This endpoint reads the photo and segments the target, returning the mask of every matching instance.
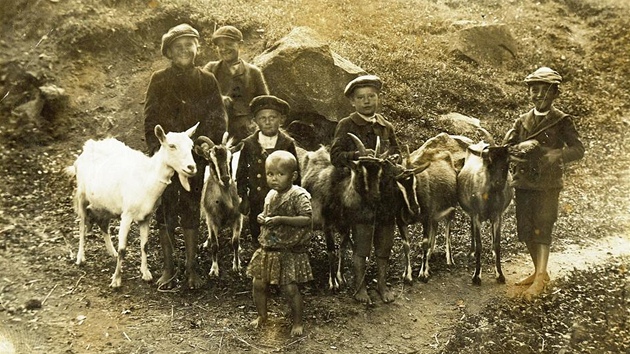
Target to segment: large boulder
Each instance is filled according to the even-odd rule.
[[[507,26],[503,24],[485,24],[479,25],[468,22],[461,22],[459,23],[454,23],[454,27],[462,27],[455,35],[452,45],[452,51],[469,59],[479,64],[483,64],[495,66],[500,66],[512,61],[517,57],[517,45]]]
[[[354,110],[343,93],[346,84],[357,76],[365,74],[364,70],[333,52],[314,30],[307,27],[296,27],[286,36],[252,60],[262,71],[269,86],[271,93],[287,101],[291,106],[291,113],[287,124],[295,120],[299,120],[297,129],[302,132],[312,130],[318,136],[306,138],[310,143],[315,140],[327,145],[329,137],[334,131],[334,122],[350,114]]]
[[[484,141],[490,144],[494,144],[494,138],[486,129],[482,127],[479,119],[460,114],[460,113],[453,112],[437,117],[437,125],[445,132],[452,135],[461,135],[469,138],[476,142],[483,140]]]

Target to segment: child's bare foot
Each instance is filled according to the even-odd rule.
[[[391,291],[388,286],[379,284],[377,288],[377,292],[378,292],[381,298],[384,303],[390,303],[394,301],[395,299],[394,295]]]
[[[527,301],[531,301],[536,297],[537,297],[543,292],[548,281],[543,275],[536,277],[530,286],[523,294],[523,298]]]
[[[261,328],[264,324],[266,322],[266,318],[262,317],[263,316],[258,316],[257,318],[252,321],[251,321],[249,325],[253,328]]]
[[[302,323],[294,323],[291,330],[291,336],[297,337],[295,336],[301,336],[303,333],[303,327]]]
[[[363,304],[370,305],[372,304],[372,301],[367,292],[367,291],[366,287],[361,287],[356,293],[354,296],[355,300]]]
[[[534,281],[534,280],[536,277],[536,273],[534,273],[523,279],[522,279],[514,284],[518,286],[531,285]],[[550,277],[548,273],[546,271],[545,276],[545,281],[547,281],[547,283],[550,279]]]

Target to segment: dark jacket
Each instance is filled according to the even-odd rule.
[[[232,75],[227,64],[223,60],[209,62],[203,69],[214,74],[219,84],[222,95],[231,97],[232,101],[232,106],[228,108],[228,113],[232,116],[250,115],[249,104],[253,98],[262,95],[268,95],[269,91],[263,75],[259,68],[242,60],[241,59],[236,73]]]
[[[552,107],[549,113],[539,121],[535,116],[533,109],[519,117],[515,122],[512,129],[508,131],[504,140],[504,144],[513,145],[529,140],[537,140],[541,148],[541,154],[534,154],[524,162],[518,162],[514,164],[512,185],[516,188],[521,189],[543,190],[548,189],[558,189],[563,187],[562,177],[563,173],[563,164],[581,159],[584,154],[584,147],[579,138],[578,133],[570,116]],[[542,158],[544,152],[551,149],[562,149],[562,158],[556,164],[544,164]]]
[[[331,162],[337,167],[344,167],[348,165],[350,161],[358,159],[357,148],[354,142],[347,133],[352,133],[358,137],[363,143],[367,149],[375,149],[376,145],[377,137],[380,137],[380,151],[377,153],[381,154],[388,150],[389,155],[400,154],[400,147],[392,124],[385,119],[382,115],[376,113],[376,122],[372,123],[365,121],[358,113],[354,112],[349,116],[339,121],[336,129],[331,148]]]
[[[151,154],[155,153],[161,145],[154,133],[154,126],[159,123],[166,132],[182,132],[200,122],[192,140],[203,134],[219,144],[226,129],[227,119],[217,81],[212,74],[195,67],[184,69],[174,66],[154,72],[150,80],[146,95],[144,114],[144,124],[146,143]]]
[[[270,190],[266,183],[265,162],[266,157],[275,150],[284,150],[290,152],[297,158],[297,154],[294,140],[286,134],[280,131],[275,147],[272,149],[263,149],[258,140],[259,131],[257,131],[243,140],[243,146],[240,155],[236,176],[237,187],[239,196],[244,200],[247,198],[253,206],[254,204],[262,206],[265,197]],[[300,175],[295,184],[299,185]]]

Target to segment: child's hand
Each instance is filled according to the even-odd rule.
[[[257,222],[262,225],[264,225],[266,222],[266,218],[263,213],[262,213],[257,216]]]
[[[265,225],[272,226],[272,225],[276,225],[280,224],[280,221],[279,217],[266,217],[265,220]]]

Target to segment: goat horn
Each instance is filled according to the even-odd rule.
[[[365,156],[367,154],[365,146],[362,142],[357,136],[352,133],[347,133],[354,142],[359,152],[360,157],[361,156]]]
[[[203,145],[201,144],[206,143],[208,144],[210,148],[214,147],[215,144],[214,143],[212,140],[205,136],[199,136],[196,140],[197,145]]]
[[[374,157],[378,157],[378,154],[380,150],[380,136],[377,136],[376,146],[375,149],[374,153]]]

